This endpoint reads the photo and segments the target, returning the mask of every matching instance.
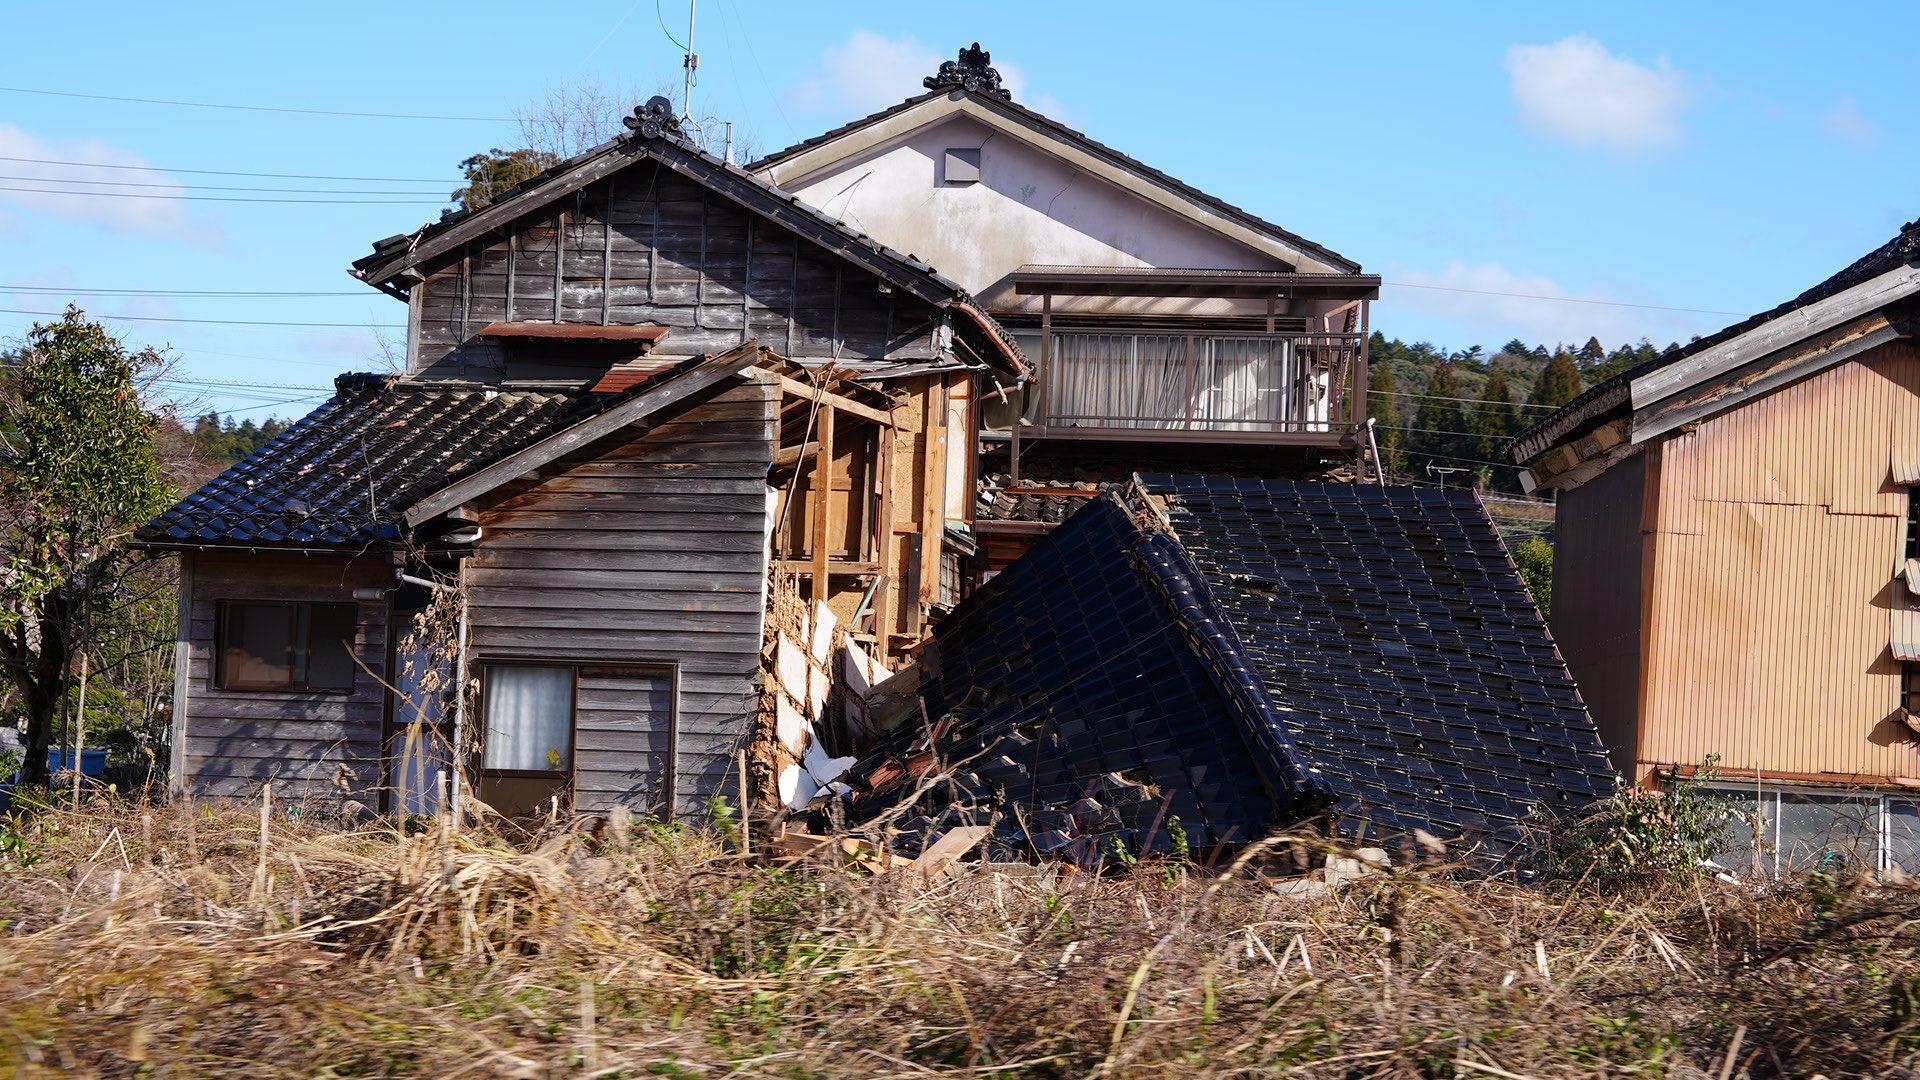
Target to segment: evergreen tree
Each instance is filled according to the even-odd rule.
[[[1370,414],[1377,419],[1375,437],[1378,447],[1380,468],[1388,476],[1402,476],[1406,474],[1400,403],[1403,399],[1399,396],[1392,363],[1379,363],[1369,368]]]
[[[1532,350],[1520,339],[1514,338],[1501,347],[1500,353],[1518,358],[1524,358],[1532,355]]]
[[[1475,456],[1492,461],[1503,460],[1507,443],[1520,432],[1522,425],[1517,407],[1512,399],[1510,385],[1505,368],[1495,365],[1483,386],[1480,395],[1483,400],[1474,405],[1471,429],[1479,439]]]
[[[1596,337],[1590,337],[1587,343],[1581,347],[1577,354],[1576,359],[1581,370],[1585,371],[1604,361],[1607,352]]]
[[[1582,376],[1571,355],[1564,350],[1558,350],[1553,354],[1534,387],[1529,403],[1537,406],[1560,407],[1580,394],[1583,387]]]
[[[1415,449],[1426,455],[1422,462],[1445,467],[1470,465],[1465,459],[1478,456],[1472,451],[1477,440],[1471,432],[1456,368],[1450,360],[1442,359],[1433,368],[1416,413],[1410,440]]]

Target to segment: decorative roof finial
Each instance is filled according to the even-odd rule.
[[[655,95],[644,104],[635,108],[633,114],[623,119],[623,125],[643,138],[654,139],[664,135],[685,136],[670,100],[663,96]]]
[[[928,90],[961,89],[971,92],[997,96],[1011,101],[1011,92],[1003,88],[1001,75],[990,63],[990,54],[976,42],[970,47],[964,47],[959,52],[957,61],[944,61],[936,73],[923,79],[923,84]]]

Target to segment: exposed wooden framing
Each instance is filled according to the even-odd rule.
[[[810,531],[812,551],[811,598],[822,603],[829,598],[829,508],[831,499],[836,407],[833,403],[821,401],[816,423],[819,436],[819,442],[810,489],[812,518]]]
[[[779,380],[783,391],[806,400],[820,402],[824,408],[829,406],[837,410],[889,427],[894,426],[894,418],[890,413],[862,404],[840,395],[814,387],[786,375],[779,375]]]
[[[947,385],[944,377],[935,377],[926,395],[925,452],[923,465],[926,488],[921,509],[921,533],[924,538],[922,546],[919,589],[915,595],[916,611],[937,600],[945,516]]]
[[[873,560],[828,558],[827,563],[827,573],[831,576],[871,576],[880,572],[882,564]],[[788,558],[776,560],[780,568],[796,572],[811,577],[818,566],[813,558],[799,559]],[[808,505],[810,510],[815,505],[810,501]]]
[[[820,444],[816,439],[799,445],[777,449],[772,458],[772,468],[777,470],[795,467],[802,460],[814,455],[820,448]]]

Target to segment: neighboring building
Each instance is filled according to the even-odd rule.
[[[921,712],[910,709],[887,751],[860,763],[849,777],[855,814],[890,808],[932,766],[952,769],[952,779],[922,791],[902,829],[935,835],[960,820],[993,818],[999,843],[1012,853],[1100,850],[1117,838],[1131,851],[1168,849],[1173,819],[1195,847],[1242,842],[1329,813],[1345,835],[1398,843],[1417,830],[1509,842],[1536,811],[1574,811],[1613,790],[1613,774],[1587,711],[1484,509],[1469,491],[1152,474],[1091,499],[938,626],[920,661]]]
[[[1023,496],[1123,481],[1137,468],[1160,468],[1273,476],[1313,476],[1359,460],[1367,421],[1367,307],[1380,286],[1358,263],[1193,187],[1012,100],[977,42],[924,81],[928,92],[756,161],[747,168],[885,242],[941,267],[1014,334],[1039,370],[1032,383],[985,398],[981,420],[983,512],[975,526],[995,568],[1016,555],[1050,523],[1018,515]]]
[[[1791,301],[1593,387],[1519,438],[1512,449],[1527,486],[1557,498],[1557,549],[1553,611],[1554,630],[1618,767],[1642,782],[1709,763],[1760,804],[1762,870],[1788,870],[1842,847],[1862,862],[1913,864],[1920,851],[1920,803],[1904,793],[1920,787],[1920,451],[1920,355],[1913,340],[1920,311],[1920,222]]]

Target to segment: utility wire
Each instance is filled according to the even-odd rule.
[[[38,193],[71,197],[109,197],[150,199],[174,201],[197,201],[315,205],[389,204],[394,205],[438,205],[447,201],[442,199],[425,200],[419,199],[288,199],[120,192],[74,191],[55,188],[40,188],[0,185],[0,192]]]
[[[1743,318],[1751,313],[1682,307],[1644,304],[1589,298],[1518,293],[1492,290],[1483,290],[1415,283],[1382,281],[1383,287],[1406,288],[1503,297],[1662,311],[1739,317]]]
[[[375,324],[331,322],[237,320],[101,314],[100,319],[153,322],[247,326],[318,328],[335,328],[365,330],[403,330],[403,326],[391,324]],[[22,309],[0,308],[0,314],[11,314],[32,316],[44,318],[64,318],[65,313]]]
[[[180,168],[146,165],[114,164],[22,157],[0,156],[0,161],[126,171],[138,171],[261,178],[344,181],[416,183],[440,185],[463,183],[457,178],[436,179],[326,175],[305,173],[299,174]]]
[[[0,86],[0,92],[28,95],[48,96],[114,102],[241,111],[338,117],[435,121],[488,122],[510,122],[510,118],[446,115],[389,113],[221,103],[119,96],[33,88]]]
[[[375,295],[365,289],[356,291],[300,291],[153,289],[70,287],[35,285],[0,285],[0,293],[10,292],[36,294],[127,297],[132,296],[179,298],[262,298],[273,299],[306,298],[368,297]]]
[[[370,195],[406,195],[418,198],[429,193],[416,190],[377,189],[307,188],[210,185],[185,185],[169,182],[92,180],[54,176],[27,176],[0,174],[0,180],[20,182],[107,187],[163,188],[172,191],[200,191],[255,192],[299,194]]]
[[[1372,395],[1447,401],[1474,404],[1507,404],[1518,408],[1539,410],[1551,412],[1559,410],[1559,406],[1539,405],[1515,401],[1502,402],[1497,399],[1479,399],[1475,398],[1382,391],[1370,389],[1368,393]]]

